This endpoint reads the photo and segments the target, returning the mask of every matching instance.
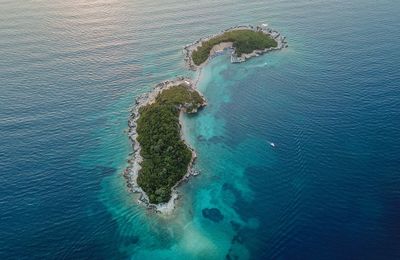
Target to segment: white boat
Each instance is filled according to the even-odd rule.
[[[270,146],[275,147],[276,146],[273,142],[269,142]]]

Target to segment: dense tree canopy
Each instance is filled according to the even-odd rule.
[[[240,56],[244,53],[250,53],[256,50],[260,50],[272,47],[276,47],[277,43],[274,39],[267,35],[261,32],[257,32],[249,29],[245,29],[241,30],[237,30],[226,32],[219,36],[215,37],[204,43],[196,50],[192,52],[192,57],[194,64],[199,65],[206,61],[208,57],[213,46],[223,42],[232,42],[238,56]]]
[[[166,202],[170,199],[171,193],[171,189],[186,173],[191,160],[192,152],[183,141],[180,136],[179,113],[180,109],[184,108],[188,112],[193,112],[204,103],[203,98],[195,91],[183,85],[178,85],[163,91],[157,97],[155,103],[142,107],[139,112],[140,114],[137,124],[138,140],[141,146],[141,155],[143,159],[137,181],[139,186],[145,191],[148,196],[151,203],[159,203]]]

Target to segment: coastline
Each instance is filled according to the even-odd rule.
[[[136,130],[137,126],[137,121],[140,116],[139,112],[140,108],[155,102],[157,96],[163,91],[177,85],[184,85],[199,93],[199,94],[205,100],[204,96],[195,88],[196,84],[189,78],[180,77],[173,80],[167,80],[156,85],[150,93],[146,93],[138,97],[135,102],[135,106],[131,111],[131,115],[128,122],[129,128],[128,135],[132,143],[133,151],[132,158],[129,159],[129,164],[123,174],[127,182],[127,187],[134,193],[139,193],[138,203],[144,205],[149,209],[164,214],[171,214],[176,206],[176,201],[178,200],[179,196],[177,189],[181,183],[186,182],[192,176],[198,175],[198,172],[193,169],[193,166],[197,156],[194,149],[189,145],[183,137],[181,120],[179,120],[181,132],[180,135],[185,144],[192,152],[192,156],[186,173],[181,180],[176,183],[171,189],[171,198],[167,203],[155,204],[150,203],[147,195],[137,183],[137,178],[141,168],[140,164],[143,160],[140,153],[141,149],[140,143],[137,140],[138,135]],[[184,108],[180,109],[179,118],[183,114]],[[205,101],[199,108],[206,106],[207,102]],[[191,112],[196,114],[197,111]]]
[[[169,201],[165,203],[155,204],[150,203],[147,195],[137,183],[138,174],[141,168],[140,164],[144,160],[141,156],[141,147],[137,139],[137,121],[140,116],[139,111],[141,107],[154,103],[158,95],[163,91],[174,86],[180,85],[184,85],[195,91],[203,98],[204,102],[198,108],[198,109],[207,105],[207,102],[202,93],[197,90],[197,85],[202,77],[202,69],[213,57],[225,52],[225,50],[230,50],[231,58],[231,63],[239,63],[244,62],[249,59],[274,50],[279,50],[288,47],[285,37],[278,32],[268,28],[248,25],[249,26],[237,26],[226,29],[217,34],[202,38],[184,47],[184,58],[186,66],[191,70],[196,71],[196,74],[193,80],[189,78],[179,77],[173,80],[167,80],[156,85],[150,93],[146,93],[140,96],[136,99],[134,108],[131,111],[131,115],[128,122],[129,129],[128,135],[132,143],[133,151],[132,157],[128,160],[129,164],[123,174],[127,182],[128,188],[134,193],[139,193],[138,203],[145,206],[148,209],[163,214],[169,214],[173,213],[180,195],[177,190],[180,185],[188,181],[191,176],[196,176],[200,173],[193,168],[197,155],[195,151],[187,142],[182,131],[183,127],[181,117],[185,109],[181,108],[179,114],[180,133],[181,139],[192,152],[192,156],[186,173],[171,189],[171,197]],[[198,48],[204,42],[230,31],[248,29],[255,31],[261,31],[276,40],[278,46],[260,50],[254,50],[252,53],[244,54],[240,57],[236,57],[234,48],[231,42],[225,42],[215,45],[212,49],[207,60],[198,66],[193,63],[192,56],[192,52]],[[197,113],[197,108],[196,110],[191,113]]]
[[[231,63],[239,63],[244,62],[250,58],[259,56],[268,52],[276,50],[280,50],[288,47],[285,36],[282,36],[279,32],[265,26],[239,25],[221,31],[215,34],[201,38],[197,40],[191,44],[186,45],[183,50],[185,65],[187,68],[193,71],[200,70],[213,58],[214,53],[223,51],[228,49],[232,51],[231,56]],[[202,46],[203,42],[206,42],[213,38],[220,36],[227,32],[238,30],[244,30],[244,29],[253,31],[257,32],[261,32],[271,37],[277,42],[277,46],[260,50],[255,50],[252,52],[247,54],[243,54],[239,57],[234,56],[234,47],[232,47],[232,42],[224,42],[217,45],[213,47],[207,60],[199,65],[195,65],[192,58],[192,54],[198,47]]]

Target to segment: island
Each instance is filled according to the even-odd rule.
[[[129,120],[129,136],[132,141],[134,151],[128,167],[124,173],[129,189],[134,192],[139,194],[139,203],[144,204],[148,208],[160,213],[171,213],[175,207],[175,203],[178,198],[177,188],[182,182],[187,181],[190,177],[198,174],[192,167],[196,158],[196,153],[186,142],[183,137],[180,116],[185,113],[194,114],[207,105],[205,98],[196,88],[198,80],[194,83],[190,78],[180,77],[174,80],[165,81],[156,85],[153,91],[137,98]],[[192,70],[200,70],[210,60],[215,57],[226,53],[231,54],[231,63],[239,63],[273,50],[281,49],[287,47],[286,39],[276,31],[270,29],[265,25],[254,27],[250,25],[232,27],[217,34],[204,38],[184,47],[186,65]],[[212,209],[203,213],[207,216],[215,216],[216,209]]]
[[[184,52],[186,64],[188,68],[195,71],[202,67],[211,59],[224,53],[225,51],[231,54],[231,63],[240,63],[245,61],[250,58],[275,50],[279,50],[288,47],[285,37],[278,32],[269,28],[267,24],[264,24],[260,26],[247,25],[237,26],[224,30],[217,34],[202,38],[184,47]]]
[[[170,212],[174,207],[174,202],[178,196],[175,189],[179,184],[190,176],[196,174],[191,167],[196,157],[196,153],[185,141],[182,136],[179,118],[181,113],[193,114],[206,105],[206,101],[202,94],[195,89],[192,80],[187,78],[179,78],[175,80],[163,82],[157,85],[152,93],[143,96],[137,100],[135,109],[131,117],[129,135],[134,144],[134,159],[129,169],[125,172],[125,176],[128,180],[129,187],[134,191],[140,193],[139,201],[148,207],[154,209],[159,212]]]

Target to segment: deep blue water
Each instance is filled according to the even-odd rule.
[[[42,259],[46,258],[119,259],[224,259],[227,254],[245,259],[400,259],[400,37],[400,1],[277,1],[167,1],[9,1],[0,1],[0,259]],[[131,150],[126,132],[128,116],[135,97],[150,90],[157,82],[181,75],[194,76],[184,68],[182,47],[198,38],[237,24],[257,24],[267,22],[288,37],[289,49],[259,57],[240,65],[230,64],[228,57],[218,57],[204,69],[199,85],[210,105],[195,117],[185,117],[185,134],[199,155],[197,166],[203,173],[181,188],[183,198],[175,215],[170,218],[163,218],[147,212],[135,203],[135,197],[127,191],[122,174]],[[203,208],[218,208],[225,219],[217,223],[203,217]],[[276,148],[269,146],[268,142],[275,142]]]

